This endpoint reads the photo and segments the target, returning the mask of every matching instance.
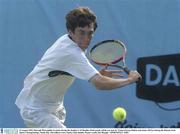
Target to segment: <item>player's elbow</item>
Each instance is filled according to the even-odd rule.
[[[94,86],[95,86],[97,90],[106,90],[106,87],[101,84],[94,84]]]
[[[107,90],[108,87],[107,84],[106,85],[104,78],[103,80],[103,76],[99,75],[95,75],[91,80],[91,83],[97,88],[95,89],[102,90]]]
[[[115,88],[116,87],[111,86],[111,85],[104,82],[99,82],[101,83],[97,83],[93,85],[97,88],[95,89],[102,90],[111,90]]]

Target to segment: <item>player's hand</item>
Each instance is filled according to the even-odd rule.
[[[106,65],[104,68],[99,71],[101,75],[107,76],[108,77],[112,77],[110,78],[115,77],[122,77],[124,76],[120,73],[124,72],[121,70],[108,70]]]
[[[132,82],[137,82],[141,80],[142,78],[142,76],[136,71],[130,71],[129,75],[128,76],[130,79],[131,77]]]

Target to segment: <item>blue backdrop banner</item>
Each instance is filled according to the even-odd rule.
[[[86,6],[90,8],[96,13],[98,22],[98,28],[90,45],[90,49],[96,43],[103,40],[112,39],[120,39],[127,45],[127,65],[132,69],[137,69],[143,76],[141,83],[133,84],[119,89],[106,92],[98,90],[89,83],[85,81],[77,79],[65,95],[65,105],[67,112],[67,117],[65,125],[72,128],[111,128],[115,127],[132,128],[142,127],[151,128],[180,127],[180,118],[179,114],[180,108],[180,43],[180,1],[178,0],[86,0],[0,0],[0,91],[0,128],[21,128],[25,127],[24,123],[20,116],[19,111],[15,104],[15,100],[23,86],[23,81],[25,77],[33,68],[39,60],[47,48],[48,48],[55,42],[57,38],[66,33],[65,20],[66,13],[72,9],[79,6]],[[127,112],[127,119],[122,123],[118,123],[113,119],[112,114],[113,109],[119,106],[125,108]],[[93,65],[99,69],[99,66]]]

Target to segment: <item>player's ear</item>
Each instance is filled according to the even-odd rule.
[[[68,33],[71,38],[73,35],[73,31],[69,30],[68,29]]]

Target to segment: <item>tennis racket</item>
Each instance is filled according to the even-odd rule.
[[[118,40],[106,40],[98,43],[90,50],[89,55],[90,59],[95,63],[99,65],[108,66],[110,66],[119,68],[123,69],[128,75],[130,72],[130,71],[126,65],[125,60],[126,52],[126,48],[123,42],[122,42]]]

